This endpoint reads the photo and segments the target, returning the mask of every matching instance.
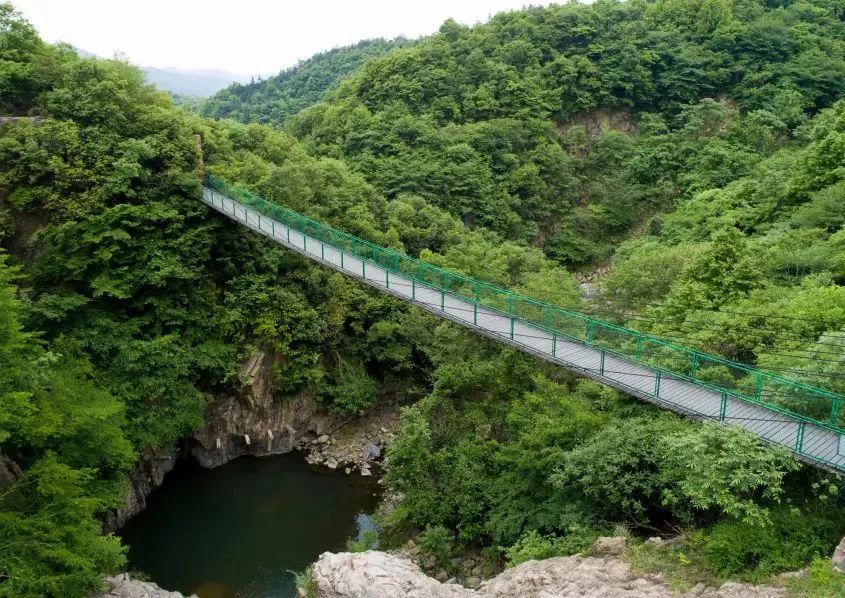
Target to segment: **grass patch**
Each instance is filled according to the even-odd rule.
[[[845,573],[835,573],[828,559],[821,557],[816,557],[811,563],[808,574],[805,578],[790,580],[788,587],[791,593],[796,596],[819,598],[845,598]]]
[[[288,571],[292,574],[297,590],[303,591],[306,598],[316,598],[316,584],[312,576],[312,569],[310,565],[302,571]]]
[[[633,573],[642,575],[661,574],[666,584],[675,591],[683,592],[702,582],[710,586],[718,587],[725,581],[708,569],[703,559],[696,549],[695,541],[691,538],[679,544],[670,546],[657,546],[637,540],[631,542],[627,557]]]

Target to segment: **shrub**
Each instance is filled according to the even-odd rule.
[[[443,568],[449,568],[454,546],[454,537],[451,531],[442,526],[434,526],[432,527],[427,527],[425,531],[420,534],[418,541],[419,546],[423,554],[434,557],[437,566]]]
[[[717,524],[698,534],[701,541],[700,553],[706,565],[719,575],[724,577],[741,575],[752,581],[762,580],[770,575],[803,567],[816,556],[829,554],[838,536],[836,523],[820,516],[810,516],[797,510],[784,507],[772,512],[770,525],[762,526],[743,521],[729,520]]]
[[[539,560],[559,556],[565,556],[582,552],[594,542],[599,532],[591,528],[578,526],[571,528],[569,533],[563,536],[542,535],[535,530],[530,531],[514,544],[505,550],[507,568],[531,560]]]

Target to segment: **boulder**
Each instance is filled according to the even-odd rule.
[[[186,598],[179,592],[173,592],[162,589],[154,583],[141,581],[133,578],[127,573],[123,573],[105,579],[105,584],[106,588],[104,592],[92,594],[90,598]],[[196,598],[195,594],[188,598]]]
[[[664,547],[665,543],[663,539],[655,536],[656,537],[651,537],[646,540],[644,544],[649,547],[658,549]]]
[[[381,455],[381,449],[376,445],[371,443],[364,447],[363,452],[363,462],[366,463],[370,462],[371,460],[379,458]]]
[[[839,544],[834,551],[831,561],[831,563],[835,571],[840,572],[845,572],[845,537],[843,537]]]
[[[468,598],[475,594],[471,591],[457,585],[445,585],[425,575],[418,566],[407,560],[382,552],[372,551],[357,553],[323,553],[312,567],[312,576],[316,589],[316,598]]]
[[[588,549],[587,554],[591,556],[618,556],[624,554],[628,547],[628,541],[626,537],[621,536],[615,537],[601,537],[597,538],[593,545]]]

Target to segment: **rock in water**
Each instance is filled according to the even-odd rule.
[[[163,589],[154,583],[142,581],[134,579],[127,573],[123,573],[105,579],[106,587],[105,592],[92,594],[91,598],[186,598],[179,592],[171,592]],[[195,594],[187,598],[197,598]]]
[[[370,462],[371,460],[379,458],[381,455],[381,449],[376,445],[371,443],[364,447],[363,452],[363,462],[366,463]]]

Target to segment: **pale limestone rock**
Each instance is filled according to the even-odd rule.
[[[106,588],[105,592],[92,594],[91,598],[186,598],[179,592],[171,592],[163,589],[154,583],[137,580],[132,578],[129,574],[123,573],[105,579]],[[188,598],[196,598],[195,594]]]
[[[323,553],[312,568],[312,578],[315,582],[317,598],[467,598],[473,596],[474,592],[457,585],[445,585],[423,574],[420,568],[409,561],[383,552],[368,551],[360,553]]]
[[[598,537],[587,553],[591,556],[618,556],[624,554],[628,547],[628,541],[626,537],[622,536],[616,537]]]
[[[657,536],[648,538],[645,542],[645,545],[658,549],[664,547],[665,543],[663,539]]]
[[[831,563],[835,571],[840,572],[845,572],[845,537],[843,537],[833,554],[831,561]]]
[[[571,556],[547,559],[539,561],[529,561],[507,570],[480,586],[477,595],[486,598],[525,597],[550,598],[554,596],[581,596],[623,598],[669,598],[674,595],[668,588],[654,581],[635,577],[626,563],[618,560],[590,557]]]
[[[419,567],[407,559],[383,552],[369,551],[361,553],[323,553],[313,567],[312,574],[318,598],[552,598],[581,597],[604,598],[667,598],[679,596],[655,577],[643,578],[635,576],[627,563],[617,559],[573,556],[526,562],[505,571],[494,578],[482,583],[476,591],[456,584],[445,584],[425,575]],[[729,583],[717,589],[700,584],[683,596],[690,598],[772,598],[785,596],[785,589]]]

